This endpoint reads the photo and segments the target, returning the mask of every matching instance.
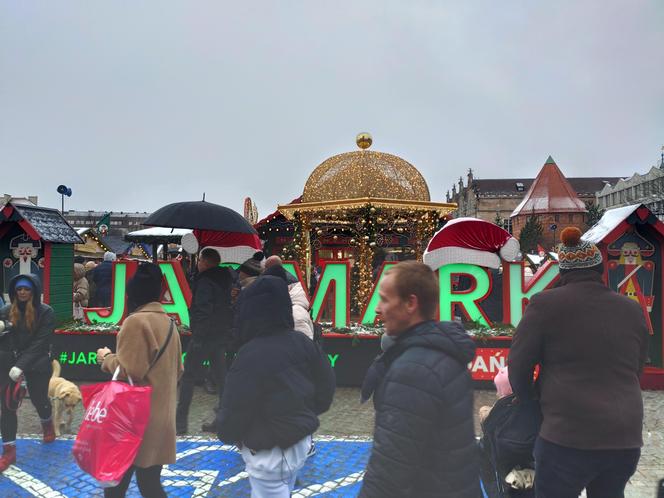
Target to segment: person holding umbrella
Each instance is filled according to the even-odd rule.
[[[233,278],[229,268],[218,268],[222,259],[220,251],[238,246],[258,250],[262,244],[255,229],[243,216],[230,208],[206,201],[203,193],[203,200],[171,203],[157,210],[144,221],[145,226],[194,229],[193,253],[197,252],[200,243],[205,247],[200,254],[198,264],[198,274],[193,278],[190,317],[192,336],[185,359],[185,371],[181,382],[176,421],[177,434],[186,434],[188,427],[188,414],[196,379],[202,377],[203,361],[209,358],[212,351],[211,365],[214,369],[220,397],[223,389],[226,366],[225,355],[231,336],[230,330],[232,321],[231,292]],[[229,258],[232,254],[224,254],[223,262],[242,262]]]

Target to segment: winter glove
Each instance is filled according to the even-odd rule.
[[[20,377],[23,373],[23,371],[19,368],[15,366],[10,369],[9,373],[9,377],[15,382],[17,382]]]

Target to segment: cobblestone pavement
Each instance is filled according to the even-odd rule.
[[[359,482],[369,454],[374,418],[372,402],[360,405],[358,388],[338,388],[331,410],[321,417],[321,426],[318,432],[317,455],[307,463],[301,474],[296,496],[355,496],[360,486]],[[197,389],[191,411],[189,425],[191,437],[178,441],[178,463],[163,471],[163,481],[170,496],[248,496],[248,485],[240,457],[234,449],[223,445],[208,434],[200,432],[200,425],[212,417],[215,398]],[[39,419],[28,399],[19,410],[19,427],[18,462],[0,478],[0,497],[46,496],[55,497],[102,496],[94,482],[77,468],[70,453],[72,435],[51,445],[45,445],[29,436],[40,431]],[[664,392],[643,392],[645,406],[644,447],[638,469],[627,489],[626,498],[653,498],[658,480],[664,477]],[[475,413],[480,406],[491,404],[496,400],[494,392],[477,390],[475,394]],[[74,429],[78,427],[83,415],[82,407],[77,407]],[[139,496],[134,487],[128,496]],[[476,419],[476,432],[480,435],[479,426]]]

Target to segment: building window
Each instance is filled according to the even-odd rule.
[[[555,214],[554,216],[554,220],[555,222],[559,222],[560,221],[559,218],[559,214]]]
[[[522,182],[516,182],[515,185],[516,185],[516,189],[518,192],[522,192],[525,190],[524,185]]]
[[[568,222],[571,223],[569,224],[574,223],[574,214],[569,214],[568,217]]]

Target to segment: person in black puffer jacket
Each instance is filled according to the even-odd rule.
[[[220,256],[216,249],[206,248],[201,251],[198,261],[198,272],[192,287],[192,300],[189,311],[192,336],[187,348],[184,364],[184,374],[181,380],[176,416],[176,430],[179,436],[188,432],[188,415],[193,397],[196,380],[203,376],[203,361],[209,359],[211,372],[217,386],[219,401],[223,392],[226,373],[226,350],[231,338],[231,325],[232,321],[231,298],[232,276],[229,269],[220,267]]]
[[[16,276],[10,281],[8,291],[11,303],[0,309],[0,322],[5,329],[0,337],[0,392],[2,400],[0,402],[0,430],[3,441],[3,455],[0,459],[0,472],[16,461],[17,406],[8,406],[7,389],[25,379],[32,403],[38,412],[43,428],[43,442],[49,443],[55,440],[51,403],[48,397],[48,387],[52,369],[50,357],[50,349],[55,326],[55,316],[52,308],[41,302],[41,285],[37,276],[32,274]]]
[[[283,279],[273,276],[262,276],[243,291],[243,297],[238,311],[242,344],[227,376],[220,410],[217,417],[218,436],[220,440],[240,447],[252,487],[252,496],[290,496],[298,471],[304,464],[311,442],[311,436],[319,425],[318,415],[328,410],[331,404],[335,388],[334,374],[327,359],[317,344],[301,333],[293,330],[292,308],[287,285]]]
[[[478,457],[473,424],[473,387],[467,364],[474,356],[476,346],[460,324],[452,322],[436,322],[432,320],[437,307],[438,287],[433,271],[421,263],[410,261],[397,264],[386,273],[379,290],[381,300],[377,310],[385,326],[386,334],[381,342],[384,352],[369,369],[362,388],[362,398],[364,402],[373,395],[376,414],[373,448],[360,494],[363,498],[445,497],[474,498],[481,496],[479,478]]]

